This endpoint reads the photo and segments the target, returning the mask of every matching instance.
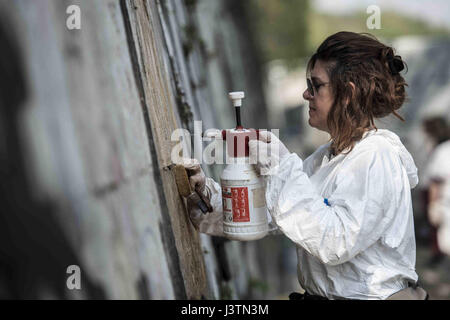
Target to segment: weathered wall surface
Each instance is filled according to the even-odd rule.
[[[231,242],[198,234],[187,217],[183,201],[178,194],[172,173],[164,168],[171,163],[170,154],[175,142],[170,139],[175,128],[193,129],[193,120],[203,120],[203,129],[233,127],[234,117],[226,93],[233,90],[246,90],[244,122],[247,126],[265,128],[267,122],[261,84],[254,77],[258,69],[247,42],[239,30],[244,24],[233,15],[228,1],[134,0],[84,1],[80,0],[0,1],[1,35],[13,45],[2,50],[2,67],[17,66],[18,73],[12,69],[2,81],[1,120],[2,130],[18,134],[7,135],[2,145],[2,166],[7,169],[14,162],[18,173],[7,181],[19,181],[21,187],[14,189],[6,182],[2,183],[3,195],[12,199],[0,218],[10,221],[12,215],[23,218],[22,225],[29,225],[27,242],[36,242],[33,261],[27,261],[30,270],[35,270],[28,281],[28,296],[42,298],[175,299],[264,298],[278,290],[260,291],[255,283],[276,283],[277,266],[266,262],[277,257],[278,244],[271,239],[256,243]],[[24,263],[16,248],[27,251],[26,241],[5,236],[2,246],[0,264],[8,264],[12,258],[18,267]],[[82,276],[82,290],[67,290],[65,268],[71,264],[80,265]],[[22,286],[21,277],[26,271],[13,268],[17,274],[14,281],[3,275],[0,279],[10,289],[0,293],[7,297],[24,297],[24,292],[13,289]],[[66,26],[68,5],[78,5],[81,10],[81,30],[69,30]],[[17,83],[25,88],[12,103],[8,98]],[[221,168],[204,167],[206,173],[217,178]],[[47,275],[39,272],[56,264],[57,268]],[[21,205],[19,198],[26,199],[27,205]],[[34,226],[47,223],[47,229]],[[45,253],[53,258],[45,260]]]

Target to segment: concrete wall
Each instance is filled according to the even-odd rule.
[[[5,45],[0,61],[7,72],[1,83],[1,129],[7,133],[1,145],[2,167],[10,176],[1,183],[8,206],[1,216],[20,236],[12,237],[5,230],[0,259],[0,279],[6,289],[0,295],[15,298],[198,299],[210,299],[266,297],[277,293],[278,265],[267,266],[269,260],[278,257],[279,242],[273,239],[252,243],[231,242],[198,234],[187,217],[183,200],[178,194],[172,173],[164,168],[171,163],[170,153],[175,143],[169,138],[175,128],[193,129],[193,120],[203,120],[203,129],[233,127],[234,117],[227,96],[229,90],[246,90],[248,107],[243,118],[245,125],[262,128],[267,122],[257,62],[251,55],[251,44],[242,34],[243,21],[232,15],[228,1],[134,0],[38,0],[4,1],[0,2],[1,36]],[[68,5],[78,5],[81,10],[81,30],[69,30],[66,26]],[[80,265],[82,290],[68,290],[66,267]],[[205,166],[206,173],[217,178],[221,168]],[[14,90],[18,92],[15,100],[10,99]],[[270,290],[264,289],[267,283],[273,284]],[[271,254],[263,252],[272,245]],[[5,276],[6,272],[15,273],[13,277]]]

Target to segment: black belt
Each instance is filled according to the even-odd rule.
[[[327,298],[322,296],[316,295],[312,295],[305,291],[303,294],[301,294],[297,292],[292,292],[289,296],[289,300],[331,300]],[[354,300],[356,299],[341,298],[337,298],[334,300]]]
[[[289,296],[289,300],[329,300],[328,298],[316,295],[312,295],[308,293],[305,291],[306,292],[302,294],[297,292],[292,292]]]

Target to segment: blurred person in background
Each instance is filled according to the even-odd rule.
[[[423,129],[433,142],[434,146],[425,169],[424,178],[424,183],[427,187],[426,200],[426,206],[427,218],[430,224],[431,230],[431,239],[432,256],[429,262],[430,265],[435,265],[439,263],[444,259],[445,255],[450,255],[450,139],[450,129],[444,117],[437,116],[428,118],[423,121]]]
[[[307,89],[302,95],[309,103],[309,125],[330,134],[331,141],[321,146],[304,161],[295,153],[291,153],[274,134],[260,132],[261,141],[253,140],[249,142],[250,157],[257,160],[256,168],[265,176],[267,207],[278,230],[296,244],[298,263],[298,279],[305,293],[292,293],[289,298],[295,300],[343,300],[427,299],[428,295],[418,284],[418,276],[415,269],[416,253],[411,191],[418,183],[417,169],[413,159],[396,134],[388,130],[376,129],[373,120],[393,114],[403,120],[396,111],[404,104],[406,82],[400,73],[405,67],[401,57],[394,54],[393,48],[383,44],[370,35],[350,32],[339,32],[328,37],[318,48],[309,61],[307,69]],[[223,227],[221,188],[219,184],[205,175],[197,163],[186,164],[193,188],[203,190],[213,206],[214,212],[205,215],[193,204],[187,204],[190,218],[195,227],[201,232],[216,236],[224,236]]]

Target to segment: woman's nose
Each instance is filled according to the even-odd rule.
[[[306,100],[312,100],[313,98],[309,92],[309,91],[307,88],[303,93],[303,98]]]

